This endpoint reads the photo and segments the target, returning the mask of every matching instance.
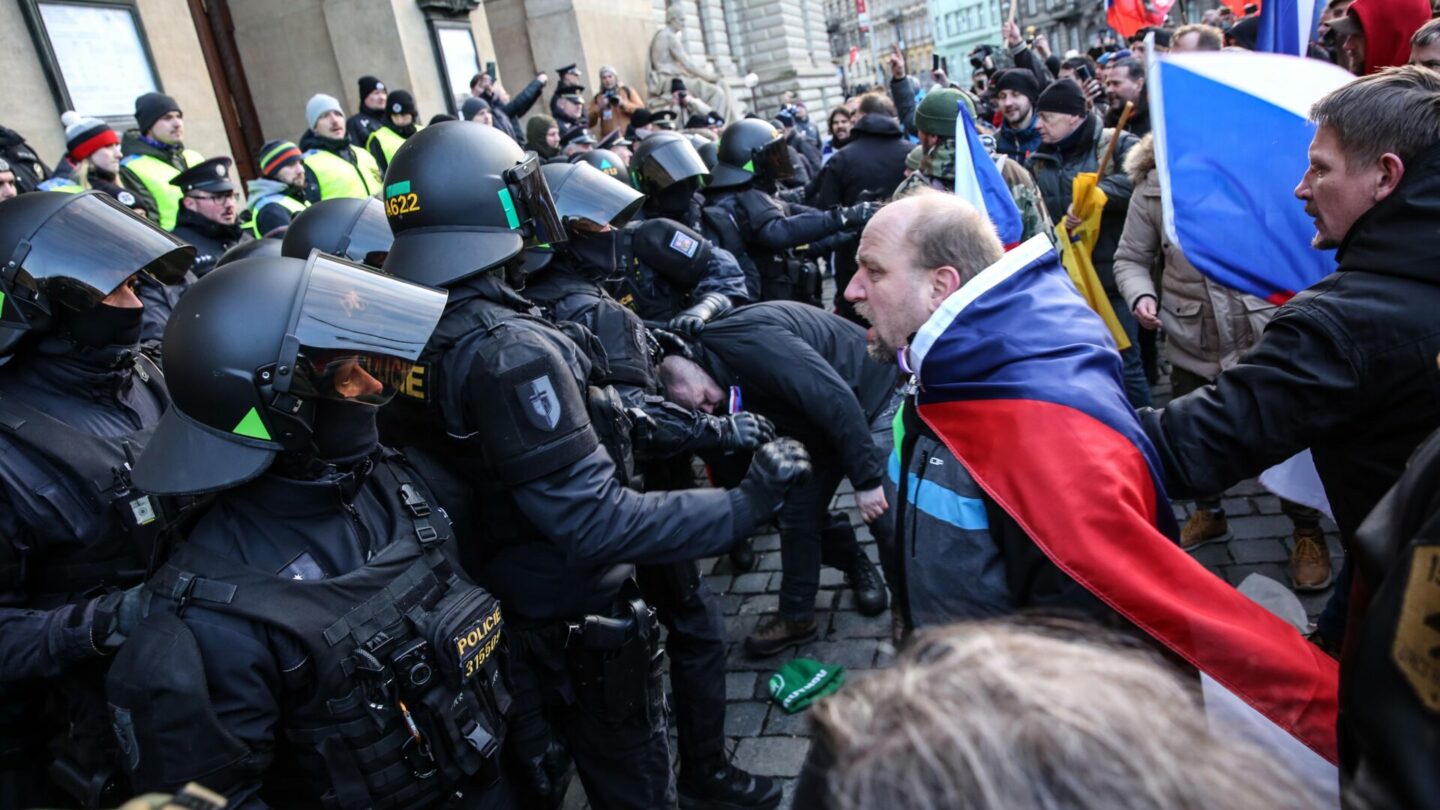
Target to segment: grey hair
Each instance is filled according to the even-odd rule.
[[[1387,68],[1375,74],[1359,78],[1327,94],[1312,106],[1309,117],[1319,126],[1328,128],[1336,137],[1348,164],[1364,165],[1378,160],[1385,153],[1395,153],[1407,166],[1428,149],[1440,143],[1440,73],[1425,68],[1409,65]]]
[[[1014,620],[968,623],[921,632],[892,668],[851,683],[815,706],[816,745],[825,746],[834,759],[823,776],[828,808],[907,810],[1139,810],[1143,808],[1254,810],[1295,810],[1316,806],[1315,796],[1270,757],[1244,741],[1212,737],[1195,693],[1149,651],[1090,640],[1103,631],[1083,625],[1047,628]]]
[[[1440,42],[1440,17],[1429,21],[1420,27],[1411,38],[1411,48],[1428,47]]]
[[[947,266],[956,268],[962,285],[1002,258],[1005,250],[989,218],[966,202],[954,196],[926,187],[922,187],[904,197],[920,200],[905,232],[904,243],[910,246],[915,263],[921,269],[927,270]]]

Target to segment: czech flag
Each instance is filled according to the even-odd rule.
[[[1257,50],[1262,52],[1293,55],[1302,57],[1307,55],[1310,42],[1317,30],[1319,13],[1325,5],[1323,0],[1266,0],[1261,9],[1259,17],[1260,23],[1257,40]]]
[[[984,147],[969,111],[963,103],[957,103],[957,128],[955,140],[955,194],[989,216],[1001,240],[1007,251],[1019,244],[1024,231],[1021,215],[997,166]]]
[[[1309,107],[1322,96],[1355,78],[1344,70],[1317,60],[1272,54],[1227,52],[1167,55],[1151,62],[1147,79],[1166,233],[1198,270],[1223,285],[1279,305],[1336,269],[1334,252],[1313,250],[1314,224],[1292,192],[1308,167],[1308,149],[1315,130],[1308,118]]]
[[[984,490],[1060,569],[1150,637],[1195,667],[1204,677],[1207,713],[1214,719],[1216,707],[1244,715],[1269,732],[1256,734],[1275,756],[1336,791],[1338,665],[1293,628],[1208,571],[1175,543],[1177,528],[1163,484],[1161,462],[1124,395],[1121,360],[1102,320],[1077,296],[1047,237],[1028,240],[952,294],[914,337],[908,354],[918,382],[917,411]]]

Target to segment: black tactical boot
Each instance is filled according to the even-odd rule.
[[[857,551],[849,567],[845,572],[847,583],[854,591],[857,608],[862,615],[869,617],[877,616],[886,610],[887,603],[887,592],[886,587],[877,569],[863,551]]]
[[[769,810],[777,806],[782,797],[782,788],[768,777],[753,775],[722,759],[699,765],[682,764],[678,779],[679,807],[683,810],[731,810],[748,809]]]

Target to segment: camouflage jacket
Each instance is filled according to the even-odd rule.
[[[1023,225],[1022,242],[1037,234],[1050,232],[1050,221],[1039,189],[1030,173],[1018,163],[1005,156],[991,154],[1020,212]],[[891,199],[897,199],[913,192],[916,188],[927,187],[953,194],[955,173],[954,140],[943,141],[922,158],[920,168],[898,186]]]

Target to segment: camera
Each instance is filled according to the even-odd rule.
[[[969,55],[969,61],[973,69],[981,69],[986,68],[986,63],[990,58],[993,53],[993,46],[982,44],[974,48]]]
[[[429,659],[427,643],[422,639],[415,639],[395,652],[392,658],[392,668],[396,675],[411,687],[420,688],[429,684],[433,677],[434,671]]]
[[[617,104],[619,100],[618,95],[618,90],[614,89],[608,89],[604,91],[604,96],[606,97],[607,103],[612,105]]]

